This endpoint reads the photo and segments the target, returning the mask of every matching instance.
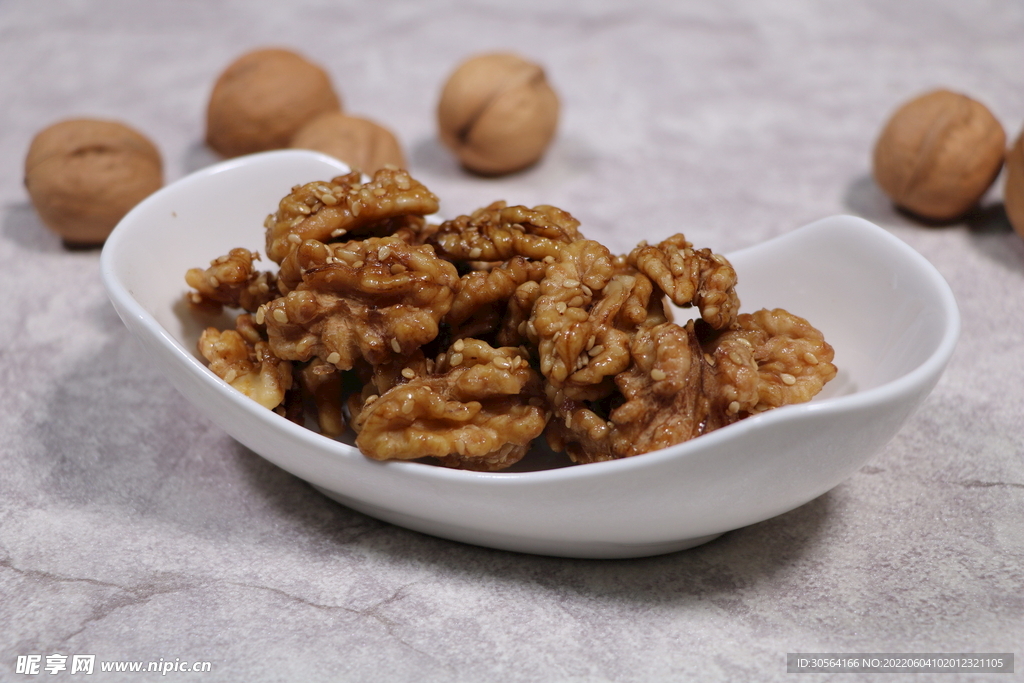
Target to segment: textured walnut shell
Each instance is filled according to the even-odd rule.
[[[369,175],[388,164],[401,168],[406,168],[406,161],[399,142],[389,130],[368,119],[346,115],[340,112],[328,112],[317,117],[302,127],[291,141],[291,148],[308,149],[328,154]]]
[[[25,161],[25,186],[42,221],[70,244],[101,244],[125,214],[139,202],[163,185],[161,157],[156,147],[146,136],[121,123],[103,120],[73,119],[53,124],[37,134],[30,145]]]
[[[229,65],[216,81],[208,103],[206,142],[212,149],[227,157],[287,147],[295,134],[302,126],[321,114],[341,110],[341,102],[326,72],[297,53],[288,50],[271,48],[258,50],[245,54]]]
[[[1006,175],[1004,189],[1004,204],[1007,215],[1012,226],[1020,236],[1024,238],[1024,132],[1022,132],[1007,153],[1006,158]]]
[[[556,131],[559,113],[559,99],[549,84],[541,67],[514,54],[496,53],[477,56],[460,65],[445,84],[438,106],[438,121],[441,141],[453,151],[465,167],[478,173],[492,175],[514,172],[535,163],[544,154]]]
[[[883,129],[874,148],[873,169],[876,182],[896,205],[925,218],[942,221],[957,218],[976,205],[994,181],[1002,166],[1006,139],[1002,126],[984,105],[964,95],[938,89],[905,103],[895,112]]]

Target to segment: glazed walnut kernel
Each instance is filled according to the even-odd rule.
[[[681,233],[618,256],[581,233],[577,219],[555,206],[510,206],[501,201],[435,225],[426,218],[437,209],[437,197],[403,170],[384,168],[367,181],[354,173],[294,187],[264,224],[268,257],[280,266],[276,274],[257,270],[258,254],[241,247],[186,275],[194,304],[244,309],[233,330],[207,329],[200,341],[200,352],[217,375],[253,399],[300,423],[315,423],[326,436],[348,438],[370,459],[420,460],[455,468],[488,471],[507,469],[522,460],[539,437],[577,464],[635,456],[686,441],[768,409],[812,399],[835,374],[832,348],[808,321],[779,309],[740,314],[736,272],[724,257],[693,246]],[[700,318],[681,324],[673,322],[668,303],[697,308]]]
[[[524,456],[531,442],[543,432],[548,418],[546,406],[541,398],[542,381],[519,349],[505,347],[496,349],[479,340],[466,339],[458,341],[431,364],[431,372],[423,374],[410,373],[408,381],[397,385],[369,402],[361,411],[356,427],[360,432],[355,444],[368,456],[375,459],[439,458],[448,465],[471,469],[491,470],[507,468]]]

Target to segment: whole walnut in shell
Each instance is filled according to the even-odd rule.
[[[297,53],[283,49],[268,48],[246,53],[229,65],[216,81],[208,103],[206,141],[209,146],[224,156],[230,157],[267,150],[285,148],[299,129],[320,114],[341,109],[341,102],[326,72]]]
[[[441,139],[456,155],[465,167],[481,174],[496,175],[518,171],[538,161],[549,145],[556,131],[559,114],[559,101],[540,66],[511,53],[495,53],[473,57],[459,66],[444,86],[438,106],[438,120]]]
[[[1004,190],[1004,204],[1006,212],[1012,226],[1020,236],[1024,238],[1024,132],[1022,132],[1007,153],[1006,158],[1006,176]]]
[[[43,222],[69,243],[89,245],[102,243],[125,214],[139,202],[163,185],[161,156],[153,143],[141,133],[119,122],[88,119],[73,119],[56,123],[39,132],[31,142],[25,161],[25,184],[34,206]]]
[[[300,129],[291,141],[291,148],[308,149],[327,154],[343,161],[351,167],[371,175],[377,170],[388,164],[401,168],[406,167],[406,161],[398,140],[388,129],[368,119],[346,115],[339,111],[325,113],[315,118]]]
[[[873,172],[877,183],[896,205],[924,218],[942,221],[957,218],[976,205],[994,181],[1003,163],[1006,138],[1002,126],[984,105],[964,95],[945,90],[935,90],[903,104],[892,116],[883,129],[874,147]]]

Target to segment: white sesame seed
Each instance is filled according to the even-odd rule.
[[[463,354],[459,353],[454,353],[451,357],[451,364],[453,367],[461,364],[463,360]]]
[[[786,373],[781,373],[780,378],[784,384],[792,386],[796,383],[796,379],[793,375]]]
[[[415,371],[411,368],[402,368],[401,375],[408,379],[413,379],[416,375]]]
[[[391,338],[391,346],[395,353],[401,353],[401,343],[395,338]]]
[[[803,356],[803,358],[808,364],[813,365],[817,365],[819,361],[815,355],[810,352],[806,352]]]
[[[294,233],[290,233],[287,237],[288,242],[295,244],[299,244],[303,241],[300,236]]]
[[[465,347],[465,343],[463,339],[459,339],[454,342],[453,347],[454,352],[462,352]]]
[[[655,368],[650,373],[651,378],[656,381],[660,381],[666,379],[667,375],[663,370]]]
[[[262,325],[265,320],[265,306],[261,306],[257,309],[255,317],[256,323]]]
[[[333,364],[337,364],[341,359],[341,355],[337,352],[333,352],[329,354],[326,360],[329,363]]]
[[[483,254],[482,249],[478,247],[474,247],[474,248],[470,250],[469,254],[470,258],[477,259]]]
[[[740,409],[740,405],[738,401],[732,401],[728,407],[728,412],[731,414],[737,414]]]
[[[279,323],[284,324],[288,323],[288,317],[285,309],[278,308],[274,309],[272,314],[275,321]]]

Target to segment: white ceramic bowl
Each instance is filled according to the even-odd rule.
[[[679,550],[798,507],[838,485],[885,445],[935,385],[955,348],[960,318],[950,287],[924,258],[882,229],[856,217],[841,216],[824,219],[770,241],[727,255],[738,271],[743,310],[780,306],[809,319],[835,348],[839,375],[812,402],[770,411],[674,447],[624,460],[540,471],[487,473],[461,471],[413,462],[375,462],[364,457],[354,448],[289,422],[238,393],[210,372],[194,351],[199,332],[209,321],[198,321],[183,303],[184,272],[238,246],[263,250],[263,221],[294,184],[329,178],[348,170],[334,159],[311,152],[279,151],[239,158],[203,170],[170,185],[143,201],[114,230],[101,254],[103,279],[117,312],[171,382],[205,414],[245,446],[351,508],[401,526],[468,543],[533,553],[594,558],[645,556]]]

